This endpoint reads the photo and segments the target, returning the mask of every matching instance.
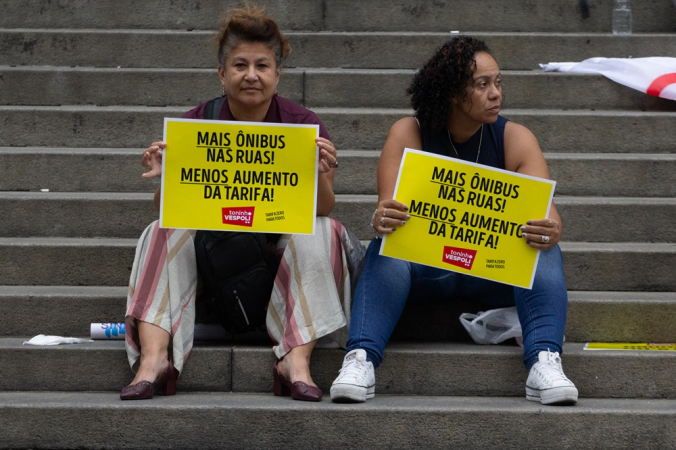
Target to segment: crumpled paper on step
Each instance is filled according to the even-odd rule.
[[[89,339],[56,336],[50,335],[45,335],[41,334],[34,337],[27,341],[22,342],[24,345],[29,344],[29,345],[44,346],[64,344],[70,344],[85,343],[94,342],[93,340]]]

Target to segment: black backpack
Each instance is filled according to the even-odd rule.
[[[268,238],[265,233],[249,233],[242,232],[198,230],[195,236],[195,245],[197,269],[202,281],[203,291],[201,299],[206,301],[209,308],[226,330],[232,333],[242,333],[260,328],[264,323],[277,269],[276,261],[268,245]],[[225,97],[209,101],[205,110],[205,119],[217,120]]]
[[[233,333],[242,333],[260,328],[264,324],[277,268],[276,261],[269,249],[267,237],[264,233],[253,233],[218,231],[198,230],[195,237],[197,269],[202,281],[203,291],[201,299],[206,301],[210,310],[226,330]]]

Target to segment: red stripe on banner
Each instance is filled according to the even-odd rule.
[[[655,79],[650,85],[647,89],[647,94],[659,97],[662,91],[668,86],[672,84],[676,84],[676,73],[670,73],[661,76]]]

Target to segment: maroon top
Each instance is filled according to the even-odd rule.
[[[324,138],[330,140],[329,134],[321,121],[315,113],[287,99],[277,95],[274,95],[263,122],[274,123],[303,124],[315,124],[319,125],[319,135]],[[204,119],[206,102],[184,114],[182,117],[189,119]],[[227,99],[226,99],[220,112],[219,120],[224,120],[235,121],[230,109]]]

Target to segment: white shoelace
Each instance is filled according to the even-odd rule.
[[[543,374],[548,377],[560,377],[564,379],[568,380],[564,373],[562,368],[560,356],[558,352],[547,352],[548,359],[541,367]]]
[[[363,374],[368,368],[366,362],[354,358],[346,363],[340,370],[340,376],[352,376],[356,377]]]

